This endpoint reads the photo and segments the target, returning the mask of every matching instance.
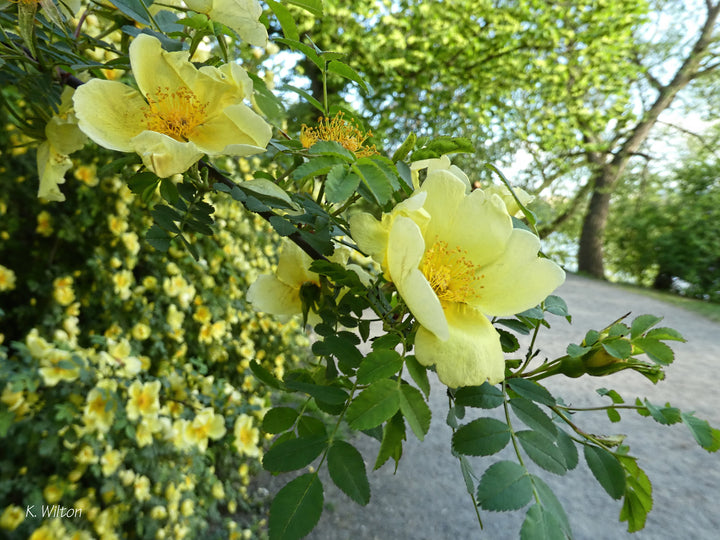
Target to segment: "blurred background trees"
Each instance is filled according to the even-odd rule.
[[[579,0],[573,2],[461,0],[430,2],[365,0],[348,9],[342,1],[326,0],[323,20],[308,20],[299,28],[321,49],[347,54],[346,61],[363,75],[373,89],[369,92],[356,91],[339,78],[331,83],[331,91],[349,98],[373,129],[379,144],[392,151],[409,133],[469,137],[473,143],[476,155],[460,157],[462,166],[489,182],[484,160],[504,165],[528,190],[553,202],[540,231],[545,237],[562,231],[577,245],[576,268],[597,277],[605,277],[604,238],[614,193],[642,168],[673,168],[675,157],[673,147],[687,129],[697,134],[705,124],[717,120],[718,50],[720,2],[664,0],[609,1]],[[306,89],[320,99],[319,70],[309,62],[299,62],[308,80]],[[303,108],[290,111],[290,121],[309,122],[315,113]],[[678,128],[659,131],[657,127],[679,124]]]

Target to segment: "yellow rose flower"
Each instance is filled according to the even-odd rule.
[[[242,413],[236,420],[234,427],[235,445],[239,453],[251,457],[258,457],[260,450],[258,445],[259,439],[259,432],[257,428],[253,427],[253,417]]]
[[[161,384],[158,380],[147,383],[141,383],[138,381],[133,382],[128,389],[129,400],[126,407],[128,419],[132,420],[136,420],[141,416],[155,416],[159,411],[159,392]]]
[[[13,290],[15,288],[16,276],[14,271],[0,264],[0,292],[5,291]]]
[[[50,201],[64,201],[65,197],[57,186],[65,182],[65,174],[72,166],[72,162],[68,156],[83,147],[87,139],[84,133],[78,128],[77,121],[72,109],[72,102],[73,88],[66,87],[63,92],[57,114],[52,117],[46,126],[45,133],[47,140],[40,145],[37,151],[37,166],[40,179],[38,197]]]
[[[224,417],[220,415],[216,415],[213,409],[208,407],[203,409],[196,415],[195,419],[186,426],[186,438],[203,452],[207,449],[208,441],[209,438],[215,440],[222,438],[226,432]]]
[[[247,290],[247,299],[256,310],[274,315],[288,316],[302,313],[301,288],[305,285],[313,285],[320,286],[320,279],[319,275],[309,270],[312,260],[304,251],[291,241],[284,240],[279,255],[277,270],[274,275],[268,274],[260,275]],[[369,282],[369,278],[363,269],[353,264],[346,264],[349,257],[349,249],[339,245],[329,260],[336,263],[341,264],[354,271],[364,282]],[[310,313],[309,321],[313,324],[320,319],[316,314]]]
[[[25,515],[25,511],[21,508],[13,505],[9,505],[4,510],[0,518],[0,528],[11,531],[16,529],[24,519]]]
[[[377,221],[370,217],[359,217],[351,221],[351,232],[359,247],[383,263],[389,278],[420,325],[415,340],[415,356],[425,366],[435,365],[440,381],[451,387],[479,385],[488,380],[492,385],[504,379],[505,364],[499,336],[486,316],[509,316],[535,306],[564,281],[564,271],[551,261],[538,257],[539,239],[525,230],[515,229],[502,199],[479,190],[468,193],[467,183],[447,168],[431,170],[418,192],[405,202],[413,208],[412,198],[423,199],[422,208],[430,218],[427,222],[422,214],[396,215],[390,220]]]
[[[90,80],[75,91],[74,102],[80,128],[98,145],[117,151],[139,153],[146,167],[162,178],[184,172],[205,154],[244,156],[264,152],[271,136],[271,127],[242,101],[252,95],[252,82],[243,69],[233,62],[217,68],[206,66],[199,69],[189,62],[187,52],[166,52],[161,47],[160,40],[145,34],[139,34],[132,43],[128,54],[139,91],[117,81]]]
[[[105,434],[110,428],[114,419],[114,403],[111,396],[109,387],[95,387],[88,394],[85,407],[83,413],[83,422],[91,431],[95,429]]]
[[[237,32],[242,40],[252,45],[263,47],[267,45],[267,28],[258,20],[262,13],[262,9],[257,0],[185,0],[186,5],[195,12],[207,14],[211,19],[227,26]]]

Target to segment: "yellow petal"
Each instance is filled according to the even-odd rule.
[[[440,301],[427,280],[418,267],[425,251],[425,243],[419,227],[409,218],[401,216],[395,219],[389,235],[387,255],[389,274],[399,293],[412,313],[419,323],[441,339],[447,339],[448,335],[447,323]]]
[[[430,221],[425,232],[428,244],[432,244],[436,238],[444,239],[447,235],[452,217],[465,197],[465,184],[453,174],[446,170],[438,170],[429,174],[419,191],[427,193],[427,198],[423,207],[431,217]]]
[[[285,240],[280,251],[276,276],[280,281],[289,286],[299,290],[300,286],[307,282],[315,282],[319,283],[319,276],[308,269],[313,260],[298,246],[289,240]]]
[[[140,155],[145,166],[159,177],[163,178],[184,172],[200,159],[203,155],[192,142],[180,142],[166,135],[151,131],[144,131],[133,138],[131,142],[133,146],[131,150],[136,152]]]
[[[192,89],[200,102],[205,104],[208,117],[212,117],[222,113],[226,107],[240,103],[246,98],[252,96],[252,81],[241,67],[235,64],[226,64],[218,68],[210,66],[204,66],[200,68],[193,83]]]
[[[145,101],[137,91],[119,82],[94,79],[80,86],[75,92],[73,99],[75,111],[80,129],[97,144],[109,149],[124,152],[130,152],[134,150],[131,140],[144,129],[144,120],[143,109],[146,105]]]
[[[453,213],[444,217],[448,222],[448,229],[445,237],[440,237],[451,247],[458,247],[467,252],[467,258],[475,265],[484,266],[494,261],[504,253],[508,241],[513,230],[512,220],[501,200],[495,196],[489,197],[479,189],[465,197]]]
[[[418,330],[415,340],[415,356],[420,363],[427,366],[434,364],[440,381],[450,387],[473,386],[482,384],[487,381],[494,385],[504,379],[505,362],[498,334],[487,318],[477,311],[462,304],[451,304],[445,307],[449,330],[449,339],[440,341],[433,333],[422,327]]]
[[[222,114],[213,118],[194,129],[189,138],[200,149],[205,153],[212,155],[219,154],[245,156],[264,152],[272,134],[272,128],[258,115],[242,103],[227,107]]]
[[[351,236],[360,250],[380,263],[384,263],[389,233],[389,230],[369,213],[362,212],[354,214],[349,218],[350,230]]]
[[[290,286],[272,275],[261,275],[256,280],[248,289],[246,297],[256,310],[275,315],[294,315],[302,312],[302,306],[299,294],[299,289]]]
[[[67,155],[60,154],[54,149],[50,143],[46,141],[39,146],[37,152],[37,163],[40,180],[38,192],[38,197],[45,200],[60,202],[64,201],[65,197],[57,185],[65,182],[64,173],[72,167],[72,162]]]
[[[257,0],[214,0],[213,7],[209,14],[211,18],[231,28],[236,31],[242,40],[252,45],[263,47],[267,45],[267,31],[264,25],[257,20],[263,12]]]
[[[565,273],[558,265],[548,259],[537,257],[541,242],[533,233],[519,229],[513,229],[504,254],[492,264],[482,269],[477,284],[478,301],[472,303],[484,313],[493,316],[506,316],[521,312],[537,305],[565,281]]]
[[[156,38],[146,34],[139,34],[132,42],[129,49],[129,56],[134,77],[143,96],[154,96],[159,88],[171,93],[183,86],[194,90],[194,84],[197,77],[197,70],[188,60],[188,53],[184,51],[174,52],[163,51],[160,41]]]

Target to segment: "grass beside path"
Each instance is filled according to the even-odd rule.
[[[629,291],[634,292],[683,308],[701,315],[720,323],[720,304],[694,299],[683,297],[676,294],[664,292],[623,283],[616,283],[608,282],[615,286]]]

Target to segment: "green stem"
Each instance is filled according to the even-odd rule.
[[[478,505],[474,493],[468,491],[469,496],[470,496],[479,526],[481,530],[485,527],[484,526],[478,509]],[[454,407],[453,397],[448,391],[448,398],[449,408],[451,412]],[[462,459],[460,455],[456,454],[459,461],[462,468]],[[450,426],[454,435],[456,431],[454,427]]]
[[[533,351],[535,342],[539,332],[540,325],[539,322],[535,328],[527,353],[525,361],[524,362],[517,373],[519,375],[521,375],[525,369],[526,369],[533,357]]]

